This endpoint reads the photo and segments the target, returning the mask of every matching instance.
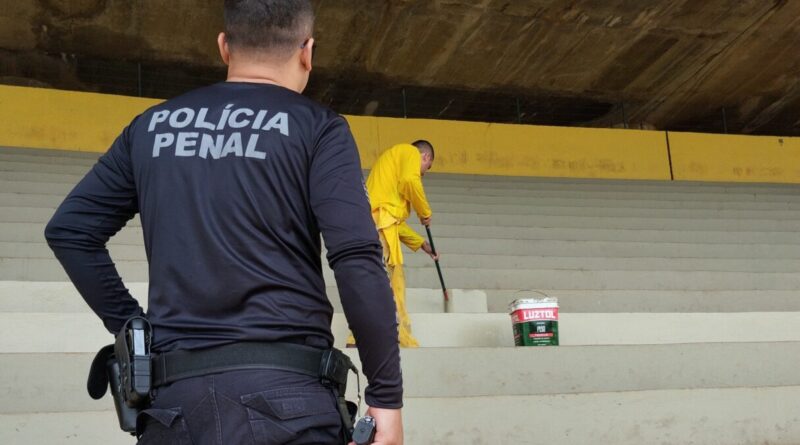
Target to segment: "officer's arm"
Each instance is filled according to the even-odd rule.
[[[328,123],[317,137],[310,172],[310,202],[328,251],[328,261],[334,272],[345,315],[356,338],[364,373],[369,381],[364,394],[368,405],[381,408],[400,408],[402,404],[402,384],[397,337],[396,309],[382,259],[382,250],[371,214],[356,146],[344,118],[338,117]]]
[[[405,199],[410,202],[415,211],[420,218],[426,218],[432,215],[431,209],[426,197],[421,179],[420,166],[420,155],[416,148],[409,145],[407,149],[402,152],[402,158],[400,163],[401,169],[399,180],[398,189],[401,196]]]
[[[425,241],[423,237],[416,232],[405,222],[398,225],[398,234],[401,242],[415,252],[423,245]]]
[[[138,211],[137,197],[133,179],[130,156],[129,131],[127,127],[106,154],[101,157],[92,169],[76,186],[59,207],[45,229],[45,236],[50,247],[81,295],[111,333],[116,333],[127,319],[143,312],[138,303],[125,288],[106,247],[107,240],[122,228]]]

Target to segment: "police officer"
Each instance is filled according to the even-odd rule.
[[[46,228],[46,239],[84,299],[112,333],[118,332],[127,319],[144,311],[126,289],[105,246],[107,241],[139,212],[149,266],[149,300],[147,316],[153,328],[153,351],[164,360],[153,370],[156,383],[150,407],[138,415],[137,432],[141,444],[240,444],[259,443],[324,444],[342,443],[343,429],[335,391],[294,363],[332,347],[331,321],[333,310],[325,292],[321,262],[320,233],[325,242],[346,317],[358,341],[363,370],[367,378],[366,401],[377,425],[376,444],[402,444],[402,387],[394,301],[382,262],[381,247],[365,192],[358,153],[348,125],[341,116],[300,95],[308,82],[313,52],[313,9],[307,0],[225,0],[225,31],[217,37],[221,57],[228,66],[228,81],[195,90],[151,108],[135,118],[64,201]],[[261,353],[276,350],[277,356]]]

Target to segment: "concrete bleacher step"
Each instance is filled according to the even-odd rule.
[[[438,174],[434,171],[425,177],[425,183],[435,188],[435,193],[465,194],[480,191],[484,194],[502,196],[512,190],[516,196],[548,196],[562,198],[569,197],[571,192],[590,190],[593,196],[631,199],[636,197],[655,196],[665,201],[703,200],[707,198],[740,201],[767,201],[800,202],[795,194],[796,186],[791,184],[720,184],[631,180],[606,180],[517,177]],[[94,159],[62,158],[45,155],[31,156],[3,154],[0,150],[0,179],[57,183],[74,183],[88,171],[94,163]]]
[[[437,212],[435,224],[453,225],[453,224],[482,226],[489,227],[493,230],[500,230],[507,226],[559,227],[564,228],[595,228],[602,227],[622,229],[671,230],[701,230],[766,231],[778,231],[795,232],[800,230],[800,222],[779,217],[771,217],[767,214],[752,218],[730,219],[723,217],[640,217],[573,215],[549,215],[533,214],[517,215],[482,213]],[[0,217],[0,223],[12,223],[16,222],[45,224],[54,213],[54,209],[30,207],[5,207]],[[128,223],[132,226],[140,226],[139,220],[135,219]]]
[[[438,204],[455,202],[504,204],[534,208],[538,206],[551,207],[587,207],[647,209],[754,210],[797,210],[800,205],[800,200],[795,200],[795,196],[775,196],[768,194],[745,194],[738,198],[729,194],[712,194],[690,193],[686,196],[678,193],[667,196],[655,196],[651,193],[600,192],[589,189],[582,191],[541,191],[535,192],[515,191],[511,192],[488,189],[472,190],[464,188],[440,189],[431,183],[426,190],[435,210]],[[66,183],[53,183],[34,181],[12,181],[0,179],[0,191],[11,194],[33,194],[63,197],[73,188],[77,180]],[[699,195],[702,199],[696,199],[694,195]]]
[[[48,174],[57,174],[83,176],[89,171],[94,163],[94,160],[79,160],[79,162],[41,162],[41,157],[16,157],[0,156],[0,172],[9,172],[35,174],[41,173]]]
[[[450,238],[475,240],[490,239],[573,241],[671,243],[748,245],[755,244],[787,244],[800,245],[800,231],[726,231],[704,230],[661,230],[639,229],[597,228],[592,229],[547,227],[504,226],[501,231],[489,226],[463,225],[453,224],[449,225],[435,224],[433,228],[437,240]],[[45,222],[36,223],[24,222],[0,222],[0,241],[9,242],[42,242]],[[143,236],[141,226],[128,225],[112,239],[111,245],[142,245]],[[412,221],[411,226],[421,232],[425,232],[422,227]],[[27,197],[39,195],[20,195]]]
[[[551,255],[552,256],[525,255],[520,252],[505,254],[473,254],[467,253],[448,255],[443,253],[440,262],[448,268],[481,269],[522,269],[526,270],[549,269],[578,270],[657,270],[690,271],[755,272],[791,272],[800,270],[800,258],[778,258],[766,255],[770,248],[763,245],[754,245],[755,251],[739,248],[741,257],[734,257],[734,249],[710,248],[704,254],[708,257],[677,256],[681,253],[691,254],[704,253],[695,251],[674,252],[676,256],[610,256],[590,257]],[[44,242],[10,242],[0,241],[0,258],[54,259],[52,251]],[[111,242],[109,248],[112,258],[117,261],[146,261],[146,254],[142,245],[118,244]],[[426,269],[436,267],[428,256],[423,254],[407,254],[405,258],[405,270],[421,273],[415,269]],[[775,255],[794,253],[787,245],[785,249],[775,249]],[[759,252],[759,247],[763,249],[766,257],[755,257]],[[716,254],[728,254],[727,257],[712,257]],[[747,252],[752,256],[744,257]],[[567,254],[572,253],[565,248]]]
[[[757,343],[706,343],[651,345],[570,346],[531,348],[424,348],[401,351],[405,384],[406,398],[436,398],[590,393],[603,392],[778,386],[798,386],[800,382],[795,363],[785,359],[800,354],[800,342],[761,342]],[[0,414],[64,411],[100,411],[108,406],[108,399],[96,401],[85,396],[86,373],[94,353],[71,352],[67,353],[0,353],[0,393],[20,402],[0,406]],[[53,371],[45,365],[53,360],[59,363],[60,379],[47,378]],[[357,351],[347,350],[348,354],[358,363]],[[355,391],[355,383],[349,389]]]
[[[408,398],[404,404],[405,443],[412,445],[502,444],[521,443],[581,444],[600,443],[622,445],[637,445],[653,443],[737,444],[741,445],[792,444],[800,434],[800,419],[795,408],[800,395],[800,386],[668,390],[572,394],[468,397],[460,398]],[[104,410],[55,413],[0,414],[0,444],[46,444],[79,443],[83,445],[133,445],[136,440],[118,429],[113,409],[107,406]],[[534,384],[529,378],[516,383],[521,386]]]
[[[526,270],[549,269],[572,270],[632,270],[751,272],[792,272],[800,270],[800,259],[795,258],[755,257],[734,258],[704,257],[670,257],[666,255],[654,257],[608,257],[546,256],[515,254],[473,254],[467,253],[448,255],[443,253],[440,262],[452,269],[519,269]],[[0,258],[27,258],[52,259],[53,253],[45,243],[13,243],[0,241]],[[109,248],[112,258],[118,261],[146,261],[144,248],[140,246],[110,244]],[[405,255],[405,268],[407,274],[428,273],[427,269],[434,268],[434,264],[427,255],[418,254]],[[792,252],[788,248],[782,252]]]
[[[434,225],[436,240],[450,238],[465,240],[494,239],[572,241],[665,243],[714,244],[727,244],[744,246],[754,244],[785,244],[800,245],[800,231],[735,231],[689,230],[609,229],[591,229],[548,227],[529,227],[505,226],[500,230],[484,226],[462,225]],[[43,242],[45,222],[36,223],[24,222],[0,222],[0,242]],[[142,245],[142,227],[128,225],[111,239],[111,245]],[[412,223],[412,227],[423,233],[424,229]]]
[[[800,435],[800,377],[794,357],[800,356],[800,300],[796,294],[800,279],[800,187],[796,185],[731,184],[531,178],[429,174],[424,181],[435,214],[433,229],[447,285],[461,289],[482,289],[480,313],[445,313],[435,269],[425,254],[407,254],[408,304],[415,333],[424,347],[401,352],[405,381],[406,444],[518,443],[603,443],[626,444],[667,443],[737,444],[795,443]],[[0,281],[0,296],[0,399],[14,403],[0,403],[0,443],[134,443],[130,437],[118,431],[110,398],[94,402],[85,393],[86,373],[94,351],[111,339],[77,293],[43,241],[44,225],[65,195],[93,164],[98,154],[0,148]],[[513,348],[508,305],[514,298],[540,298],[542,293],[560,298],[560,347]],[[140,222],[136,218],[110,242],[110,249],[133,294],[142,300],[147,292],[147,275]],[[327,291],[336,312],[332,327],[340,347],[347,329],[330,272],[326,269]],[[423,234],[417,220],[408,221]],[[357,361],[356,350],[346,350]]]
[[[548,269],[527,270],[472,268],[447,268],[445,277],[449,286],[465,289],[500,290],[557,289],[609,290],[613,289],[646,290],[698,291],[724,289],[753,290],[790,290],[800,288],[800,276],[793,272],[680,271]],[[0,280],[11,280],[24,281],[38,278],[42,281],[66,281],[67,277],[57,260],[34,258],[0,258]],[[147,267],[145,261],[116,261],[117,268],[125,281],[147,281]],[[440,285],[434,269],[427,272],[407,273],[406,282],[409,287],[434,289]],[[334,284],[332,272],[324,271],[326,281],[330,287]]]
[[[36,281],[0,281],[0,313],[32,312],[41,313],[60,313],[85,312],[90,310],[71,282],[63,281],[48,282]],[[406,308],[409,313],[441,313],[447,311],[452,312],[487,313],[487,298],[485,292],[473,290],[449,289],[451,299],[458,300],[460,304],[446,308],[441,289],[407,288],[406,293]],[[139,300],[143,307],[147,307],[148,284],[144,282],[125,282],[132,296]],[[335,312],[343,312],[336,286],[326,288],[326,292]]]
[[[597,180],[572,178],[566,179],[471,175],[428,176],[425,178],[442,186],[450,184],[459,186],[466,183],[474,187],[486,187],[490,185],[501,188],[534,188],[539,189],[579,187],[589,184],[597,184]],[[0,159],[6,167],[0,166],[0,170],[30,170],[25,168],[11,168],[13,164],[21,163],[38,164],[71,164],[84,166],[88,169],[100,157],[98,153],[75,152],[71,151],[23,149],[0,147]],[[630,191],[626,184],[637,183],[639,190],[660,192],[673,190],[692,191],[697,183],[685,182],[670,184],[662,181],[628,180],[600,180],[599,190],[617,190]],[[794,186],[790,184],[704,184],[704,190],[719,193],[729,193],[745,190],[752,193],[757,193],[765,190],[772,191],[791,191]]]
[[[575,206],[554,206],[507,204],[498,205],[490,204],[479,204],[460,202],[448,202],[438,203],[434,201],[432,205],[436,210],[435,216],[437,224],[442,217],[447,221],[463,221],[468,215],[479,220],[495,221],[494,224],[505,225],[528,225],[521,223],[529,221],[555,221],[579,218],[591,221],[603,218],[614,220],[629,218],[641,223],[660,218],[678,225],[686,220],[736,220],[754,227],[778,220],[796,220],[800,218],[800,210],[770,209],[741,209],[733,210],[703,209],[645,208]],[[14,202],[13,196],[6,199],[12,201],[5,206],[16,219],[26,218],[27,222],[42,222],[51,216],[57,204],[49,204],[45,207],[35,203],[36,201],[26,202],[20,198]]]
[[[527,290],[485,290],[488,312],[507,313],[509,302],[522,298],[541,298],[542,294],[532,291],[537,290],[547,295],[558,298],[562,312],[624,312],[628,313],[649,312],[659,313],[668,312],[757,312],[800,311],[800,301],[795,290],[711,290],[701,291],[623,290],[619,289],[601,290],[550,289],[540,288]],[[72,284],[67,282],[0,281],[0,312],[78,312],[86,310],[86,306]],[[407,308],[410,313],[435,313],[444,311],[441,290],[437,288],[407,288]],[[126,282],[133,295],[146,304],[147,287],[145,283]],[[326,291],[335,310],[341,312],[337,287],[328,287]]]
[[[781,218],[798,218],[800,210],[780,207],[762,205],[754,209],[742,205],[739,209],[715,208],[708,206],[696,206],[692,208],[673,208],[662,206],[641,207],[637,206],[628,206],[618,200],[616,206],[606,206],[589,200],[579,205],[567,203],[555,203],[551,205],[544,205],[540,202],[506,198],[508,202],[502,203],[488,197],[483,198],[483,202],[476,202],[472,196],[465,194],[461,200],[453,201],[451,198],[458,195],[450,195],[451,199],[439,201],[433,200],[437,213],[484,213],[508,215],[523,215],[576,216],[590,215],[595,216],[660,217],[679,218],[733,218],[740,219]],[[7,181],[40,182],[48,184],[75,184],[83,176],[42,173],[10,172],[0,170],[0,180]]]
[[[666,199],[661,196],[634,195],[630,197],[609,196],[606,194],[594,197],[595,190],[582,194],[576,193],[552,196],[548,194],[518,196],[514,193],[498,194],[497,190],[472,190],[439,188],[432,181],[429,185],[430,192],[425,191],[428,198],[432,203],[457,203],[507,205],[530,207],[540,206],[549,207],[582,207],[651,209],[757,210],[796,210],[800,208],[800,201],[788,201],[773,197],[754,202],[751,195],[742,195],[739,200],[728,194],[718,194],[718,199],[714,200],[712,195],[704,195],[707,199],[703,200],[693,199],[691,193],[682,199]]]
[[[26,148],[28,147],[1,147],[0,152],[4,155],[29,156],[42,156],[46,158],[72,158],[88,160],[89,159],[95,159],[101,155],[97,153],[74,150],[42,149]]]
[[[655,194],[657,193],[622,191],[604,191],[586,187],[582,190],[517,190],[511,191],[495,189],[471,189],[467,186],[459,187],[438,187],[426,178],[427,191],[434,202],[449,202],[454,200],[468,202],[482,201],[496,203],[500,200],[504,200],[506,204],[535,205],[547,202],[555,206],[573,203],[578,205],[587,204],[598,206],[605,204],[624,207],[667,208],[732,209],[762,208],[771,209],[794,209],[800,201],[795,195],[771,195],[768,190],[758,193],[733,192],[729,193],[719,193],[689,192],[685,194],[677,192]],[[0,179],[3,191],[10,192],[50,194],[65,195],[77,182],[77,178],[67,183],[52,183],[37,181],[31,179],[26,181],[12,181]],[[631,188],[638,188],[638,184],[631,184]],[[698,186],[697,190],[703,190]]]
[[[790,276],[797,266],[800,238],[796,213],[799,202],[796,185],[672,183],[644,181],[606,181],[542,178],[520,178],[430,174],[424,180],[437,214],[434,226],[446,279],[453,286],[467,288],[484,275],[511,269],[510,275],[486,284],[490,311],[504,311],[512,296],[521,289],[549,289],[562,299],[562,307],[577,311],[637,311],[752,311],[752,299],[758,298],[767,310],[797,310],[798,304],[788,295],[795,284]],[[98,154],[10,149],[0,149],[0,219],[20,222],[0,222],[0,248],[3,278],[63,280],[65,276],[56,263],[38,261],[53,258],[40,242],[44,224],[59,200],[95,161]],[[141,229],[135,220],[111,241],[111,249],[118,260],[143,258]],[[406,255],[410,285],[434,290],[439,284],[425,255]],[[127,279],[147,279],[142,265],[120,261]],[[631,283],[617,272],[633,270]],[[599,286],[584,285],[599,276]],[[37,242],[37,246],[17,244],[21,242]],[[11,257],[22,249],[25,257]],[[616,216],[598,218],[597,212]],[[33,278],[40,266],[42,276]],[[692,272],[677,276],[670,272]],[[519,275],[533,270],[529,277]],[[740,272],[738,279],[727,279]]]
[[[525,290],[512,290],[490,289],[486,291],[489,312],[506,312],[510,302],[520,298],[541,298],[541,292],[558,299],[561,310],[565,312],[665,312],[740,312],[763,311],[800,311],[800,300],[796,289],[778,290],[757,289],[753,290],[729,289],[694,290],[600,289],[560,289],[533,288]]]
[[[607,197],[594,199],[581,197],[543,197],[531,196],[527,197],[514,195],[492,196],[490,191],[482,191],[483,194],[467,193],[442,192],[430,185],[431,191],[426,194],[433,208],[439,210],[445,210],[457,203],[486,206],[490,205],[495,206],[499,205],[531,208],[556,209],[560,207],[573,208],[592,208],[651,209],[686,210],[763,211],[800,211],[800,202],[773,201],[755,202],[751,200],[736,201],[732,200],[717,201],[705,200],[657,200],[614,198]],[[6,191],[0,194],[0,205],[15,205],[41,207],[56,207],[68,190],[60,187],[54,189],[49,193],[26,193]],[[38,201],[24,201],[24,195],[36,197]],[[53,170],[60,167],[53,165]]]
[[[735,444],[739,445],[792,444],[800,434],[800,424],[795,402],[800,394],[800,386],[646,391],[528,396],[487,396],[479,397],[410,399],[405,405],[406,443],[447,445],[476,444],[605,444],[626,445],[657,444]],[[532,378],[515,382],[516,387],[536,384]],[[445,416],[441,413],[459,413]]]
[[[759,230],[743,231],[730,230],[726,231],[712,229],[706,230],[694,229],[682,230],[678,229],[658,230],[647,229],[591,228],[547,227],[503,226],[502,230],[489,226],[463,225],[453,224],[447,225],[433,224],[437,238],[504,239],[583,241],[648,242],[694,243],[702,244],[800,244],[800,234],[796,231],[763,231]],[[410,225],[415,229],[424,230],[413,220]]]
[[[560,268],[557,262],[572,258],[586,259],[588,265],[595,259],[615,258],[621,261],[632,258],[640,259],[639,263],[644,265],[649,257],[652,263],[661,262],[678,264],[678,260],[722,260],[722,264],[727,260],[764,260],[764,265],[773,260],[773,266],[780,267],[781,262],[776,260],[800,260],[800,246],[791,244],[704,244],[657,242],[635,242],[485,239],[447,238],[437,238],[436,243],[442,254],[442,262],[445,267],[452,265],[445,261],[452,257],[453,264],[462,267],[493,267],[493,261],[501,257],[508,264],[519,264],[525,266],[526,262],[542,257],[553,258],[553,262],[542,268]],[[6,258],[53,258],[44,241],[27,243],[0,241],[0,248],[7,254]],[[145,258],[143,245],[116,244],[113,240],[109,245],[109,249],[117,254],[120,261],[140,261]],[[403,256],[408,258],[409,265],[430,265],[428,257],[421,253],[413,254],[409,252]],[[671,270],[650,266],[648,270]],[[519,268],[501,264],[500,268]],[[729,265],[736,265],[738,261],[732,261]]]
[[[795,362],[786,358],[800,355],[800,342],[761,342],[757,343],[708,343],[648,345],[574,346],[514,348],[422,348],[402,351],[405,399],[555,395],[633,391],[681,390],[719,388],[743,388],[800,386],[800,379]],[[15,400],[13,404],[0,404],[0,414],[95,411],[109,409],[110,399],[92,400],[85,394],[86,375],[94,353],[0,353],[0,392],[5,400]],[[52,378],[52,363],[58,363],[59,379]],[[358,363],[357,350],[345,351]],[[355,391],[355,382],[353,376],[347,392]]]
[[[85,445],[133,445],[137,442],[134,437],[120,430],[115,412],[111,408],[106,410],[75,412],[45,412],[10,414],[0,414],[0,443],[7,444],[67,444],[71,443]]]
[[[572,190],[544,189],[527,190],[521,189],[508,190],[489,188],[472,189],[468,186],[437,186],[435,181],[425,180],[428,185],[427,193],[432,202],[444,204],[451,202],[461,202],[474,205],[513,206],[524,208],[539,205],[556,210],[572,207],[618,207],[631,210],[642,209],[665,210],[663,209],[706,211],[739,211],[753,209],[788,211],[795,210],[800,201],[796,195],[769,194],[769,190],[753,193],[743,191],[724,193],[703,192],[702,186],[697,186],[696,191],[682,194],[675,191],[670,193],[609,191],[598,190],[592,187]],[[67,182],[54,182],[37,180],[36,176],[14,175],[3,175],[0,170],[0,182],[7,184],[19,183],[29,185],[39,184],[35,190],[23,190],[24,193],[33,193],[62,195],[76,184],[82,175],[76,175],[71,178],[59,178]],[[638,184],[631,184],[631,188],[638,189]],[[15,192],[18,190],[3,190],[7,192]]]
[[[562,313],[559,322],[559,337],[561,346],[668,344],[745,342],[800,342],[800,312],[749,312],[738,313]],[[111,341],[111,337],[96,316],[88,311],[72,313],[48,313],[32,312],[0,313],[0,322],[8,330],[0,339],[0,351],[7,353],[32,353],[93,352]],[[498,313],[415,313],[411,317],[413,331],[423,348],[512,347],[514,343],[510,315]],[[336,347],[343,347],[348,333],[347,324],[342,314],[336,313],[331,321]]]

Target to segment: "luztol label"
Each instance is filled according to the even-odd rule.
[[[556,299],[550,297],[542,299],[527,299],[515,300],[510,306],[510,310],[515,346],[543,346],[558,345],[558,303]]]

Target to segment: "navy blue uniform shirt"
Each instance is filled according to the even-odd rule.
[[[333,310],[325,291],[321,261],[321,233],[349,325],[358,338],[359,352],[368,381],[366,400],[372,407],[399,408],[402,404],[402,387],[394,301],[381,257],[381,247],[371,214],[356,146],[346,122],[341,116],[292,91],[275,85],[225,82],[193,91],[154,107],[134,119],[60,206],[45,230],[48,243],[85,300],[113,334],[119,330],[125,320],[143,310],[126,289],[106,249],[106,242],[139,212],[149,266],[149,299],[147,315],[154,328],[154,351],[196,349],[240,341],[286,341],[329,349],[333,341],[330,326]]]

